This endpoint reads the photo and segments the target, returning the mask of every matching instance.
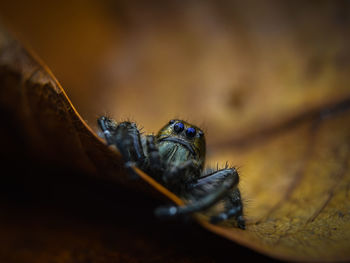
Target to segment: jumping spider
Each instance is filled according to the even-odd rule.
[[[243,216],[243,208],[239,189],[237,187],[239,181],[239,177],[235,168],[226,168],[217,170],[209,169],[204,169],[205,154],[206,152],[205,139],[203,131],[197,127],[181,120],[172,120],[161,129],[157,135],[142,135],[134,122],[124,122],[118,123],[107,117],[99,117],[98,124],[103,133],[108,145],[115,145],[122,155],[126,162],[127,166],[135,165],[139,168],[144,171],[167,188],[182,198],[188,201],[186,205],[182,206],[158,207],[155,212],[159,216],[163,216],[168,217],[180,215],[185,215],[209,209],[220,201],[224,203],[224,211],[215,214],[209,219],[213,224],[231,218],[235,218],[239,228],[245,229],[245,222]]]

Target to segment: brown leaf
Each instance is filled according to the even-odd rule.
[[[244,174],[247,178],[247,182],[243,186],[248,200],[246,206],[246,215],[249,221],[248,231],[243,232],[216,226],[207,225],[208,229],[271,255],[290,260],[307,260],[320,261],[349,260],[350,218],[350,204],[349,193],[350,171],[349,167],[350,155],[350,99],[318,111],[318,114],[312,114],[269,138],[261,138],[262,141],[242,151],[239,155],[244,161]]]
[[[8,125],[2,131],[5,139],[6,149],[16,149],[20,147],[24,156],[43,159],[49,161],[59,162],[64,166],[74,167],[91,174],[99,174],[103,173],[114,180],[123,181],[123,170],[119,153],[107,149],[102,139],[96,136],[76,111],[63,90],[48,68],[40,62],[38,58],[35,59],[1,28],[0,49],[1,99],[2,111]],[[110,170],[122,170],[120,176],[107,175],[103,172]],[[105,159],[114,160],[105,163]],[[14,154],[19,154],[16,150]]]
[[[238,155],[245,162],[244,173],[247,177],[247,182],[243,181],[243,189],[244,197],[248,199],[245,204],[245,215],[247,222],[247,230],[243,231],[234,227],[234,222],[227,221],[219,226],[208,224],[206,215],[198,215],[198,222],[208,229],[220,235],[272,256],[288,260],[317,261],[344,261],[350,258],[349,248],[350,230],[350,201],[349,197],[350,183],[350,99],[334,104],[322,109],[316,110],[286,125],[286,128],[276,132],[270,138],[265,134],[251,145],[241,150]],[[180,206],[182,202],[162,189],[162,192]],[[149,182],[158,187],[154,182]]]
[[[2,140],[0,153],[2,169],[0,191],[0,205],[1,209],[0,224],[0,262],[191,262],[208,262],[217,261],[229,255],[234,251],[247,251],[252,259],[263,257],[209,234],[195,226],[171,222],[161,222],[153,217],[153,210],[159,203],[141,192],[160,197],[158,193],[141,180],[132,180],[125,171],[119,154],[113,148],[108,148],[100,138],[96,136],[77,113],[60,86],[47,68],[24,49],[0,27],[0,114],[3,124],[0,130]]]
[[[289,260],[322,261],[350,260],[349,249],[350,226],[349,221],[349,100],[347,56],[348,52],[345,30],[334,33],[333,23],[327,23],[332,5],[320,5],[319,13],[310,12],[316,7],[310,4],[301,10],[298,5],[286,5],[299,14],[293,27],[284,19],[285,13],[275,20],[268,20],[269,14],[262,6],[244,8],[236,3],[233,7],[246,11],[238,21],[245,30],[220,31],[209,41],[196,22],[216,27],[205,18],[213,17],[218,21],[224,20],[226,8],[219,8],[213,4],[203,4],[199,12],[187,11],[199,19],[194,21],[190,15],[188,26],[184,26],[183,8],[176,8],[174,13],[158,27],[157,19],[137,30],[146,29],[147,37],[142,34],[136,34],[130,37],[132,43],[139,43],[135,51],[127,40],[119,52],[125,55],[117,62],[118,89],[108,97],[115,106],[117,115],[123,113],[146,122],[149,128],[161,126],[161,122],[175,114],[188,117],[188,104],[199,110],[190,113],[191,119],[208,119],[209,163],[231,160],[240,166],[242,196],[245,200],[245,216],[248,222],[247,230],[243,231],[230,227],[230,222],[220,226],[214,226],[206,223],[205,216],[199,215],[199,222],[211,231],[271,256]],[[1,87],[19,87],[18,89],[1,91],[1,103],[6,110],[10,125],[5,131],[8,144],[6,149],[11,149],[15,143],[30,142],[29,148],[42,158],[42,151],[50,159],[76,167],[101,178],[113,178],[127,187],[135,187],[146,192],[150,190],[144,185],[139,186],[127,180],[127,175],[121,169],[120,157],[112,150],[106,148],[81,120],[57,84],[50,75],[27,56],[20,55],[20,64],[14,54],[21,48],[3,36],[1,54],[1,78],[6,84]],[[263,30],[267,29],[256,18],[261,13],[254,10],[262,11],[263,19],[267,24],[272,21],[283,34],[273,34],[269,31],[264,31],[267,37],[261,37],[260,30],[245,33],[247,25]],[[141,174],[149,183],[180,205],[181,200],[173,196],[146,175]],[[98,247],[96,255],[108,251],[100,243],[95,246],[90,244],[81,246],[85,248]],[[17,131],[19,122],[23,128],[19,130],[23,138],[20,142],[10,131]],[[154,100],[155,108],[147,108],[150,100],[157,96],[167,99]],[[161,242],[155,242],[151,237],[150,248],[144,250],[153,251]],[[125,69],[124,64],[140,67],[138,72],[132,71],[133,67]],[[64,236],[69,242],[86,242],[85,238],[75,240]],[[182,38],[194,45],[194,50],[182,43]],[[201,55],[197,52],[195,43],[200,43]],[[319,31],[314,28],[328,29],[329,34]],[[135,235],[135,239],[150,241],[144,235],[141,239]],[[62,131],[68,131],[69,136],[62,137]],[[275,3],[280,9],[284,11],[285,6]],[[130,97],[130,90],[139,95]],[[230,37],[239,34],[240,40]],[[114,233],[122,231],[115,226]],[[129,236],[127,230],[121,237]],[[103,230],[110,230],[111,224]],[[249,69],[246,73],[241,67]],[[163,261],[167,257],[161,254]]]

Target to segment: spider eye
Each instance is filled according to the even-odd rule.
[[[175,132],[179,133],[184,130],[184,124],[180,122],[179,122],[175,124],[174,127]]]
[[[194,137],[196,133],[196,129],[191,127],[190,127],[186,129],[186,136],[190,138]]]
[[[175,120],[171,120],[170,119],[169,124],[171,124],[175,123]]]

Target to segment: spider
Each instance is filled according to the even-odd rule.
[[[182,120],[171,120],[155,135],[144,135],[140,132],[135,123],[126,121],[118,123],[107,117],[103,116],[98,119],[98,125],[102,131],[108,145],[115,145],[122,155],[126,163],[126,167],[136,166],[148,174],[175,194],[188,201],[185,206],[180,206],[158,207],[155,212],[159,217],[171,217],[183,215],[188,215],[196,212],[205,211],[212,207],[221,201],[224,207],[223,211],[214,213],[210,218],[210,222],[215,224],[230,218],[235,218],[238,228],[245,229],[245,222],[243,216],[243,207],[240,192],[237,187],[239,180],[239,176],[235,168],[231,167],[226,167],[222,169],[204,169],[205,156],[206,152],[205,139],[203,131],[197,127]]]

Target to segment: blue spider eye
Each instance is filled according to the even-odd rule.
[[[179,133],[184,130],[184,124],[180,122],[179,122],[175,124],[174,127],[175,132]]]
[[[190,127],[186,129],[186,136],[190,138],[194,137],[196,133],[196,129],[191,127]]]

